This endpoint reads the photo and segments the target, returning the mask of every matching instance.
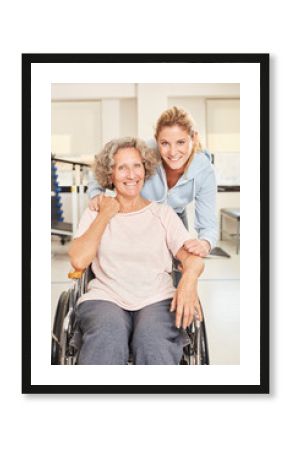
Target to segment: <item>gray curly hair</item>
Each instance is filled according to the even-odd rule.
[[[105,145],[101,152],[95,156],[95,162],[93,168],[93,170],[97,180],[101,187],[111,189],[113,188],[111,177],[114,164],[114,156],[120,149],[129,148],[134,148],[139,151],[142,159],[145,171],[145,180],[152,176],[155,172],[156,168],[160,162],[159,152],[153,149],[149,148],[143,140],[133,137],[126,137],[124,138],[114,139],[105,144]]]

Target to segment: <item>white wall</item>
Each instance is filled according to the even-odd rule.
[[[101,124],[102,130],[101,141],[102,145],[109,141],[120,134],[120,101],[117,99],[101,99],[101,110],[102,114],[101,119]]]
[[[239,97],[239,84],[234,83],[224,84],[156,84],[152,83],[130,84],[52,84],[52,133],[61,135],[58,147],[62,146],[67,154],[70,148],[71,155],[80,154],[80,149],[84,147],[86,152],[89,147],[93,153],[108,140],[121,135],[137,135],[145,139],[153,136],[156,122],[161,112],[172,105],[182,106],[191,113],[195,120],[204,145],[207,145],[207,113],[212,124],[216,123],[216,115],[206,110],[213,110],[212,102],[208,104],[208,98],[227,99],[225,98]],[[91,137],[95,136],[96,141],[94,145],[88,143],[86,133]],[[69,121],[73,123],[70,137],[67,131]],[[82,112],[84,116],[80,117],[80,105],[86,105]],[[70,140],[77,140],[78,145],[72,144]],[[79,145],[80,139],[84,139],[84,145]],[[223,106],[217,104],[215,111]],[[98,114],[94,121],[91,116]],[[98,105],[98,112],[94,111]],[[212,133],[208,138],[212,140]],[[65,128],[63,132],[58,129]],[[67,117],[61,117],[62,113]],[[92,112],[88,111],[91,106]]]
[[[226,152],[240,152],[240,99],[206,99],[206,121],[208,145],[212,152],[217,152],[221,151]]]
[[[120,100],[120,136],[138,136],[137,113],[137,98],[125,98]]]
[[[176,103],[177,100],[181,102],[180,106],[185,105],[187,106],[198,124],[200,131],[205,139],[205,119],[203,102],[209,97],[215,97],[224,98],[239,97],[240,85],[235,83],[223,84],[201,84],[197,83],[193,84],[149,84],[137,84],[138,111],[138,132],[140,136],[148,137],[152,135],[156,121],[162,111]]]
[[[101,146],[102,129],[101,124],[102,118],[101,101],[53,101],[51,104],[51,132],[52,136],[51,145],[51,149],[52,153],[61,156],[78,156],[90,154],[95,154]]]
[[[131,98],[136,96],[136,85],[127,83],[72,83],[53,83],[51,86],[51,97],[53,101],[69,101],[98,100],[106,98]]]

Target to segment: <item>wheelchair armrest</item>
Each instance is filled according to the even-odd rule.
[[[68,278],[73,279],[81,279],[82,275],[84,274],[85,270],[75,270],[68,273]]]

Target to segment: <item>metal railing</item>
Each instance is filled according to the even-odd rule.
[[[68,159],[64,159],[56,157],[52,154],[51,157],[51,163],[58,163],[70,165],[72,166],[72,186],[58,186],[58,193],[71,193],[72,203],[72,219],[71,230],[67,223],[63,228],[60,223],[55,229],[52,225],[51,233],[60,235],[65,236],[73,236],[76,232],[79,221],[80,215],[79,213],[83,211],[84,207],[84,197],[83,195],[86,191],[88,187],[83,184],[84,178],[84,169],[90,167],[90,165],[86,163],[81,162]],[[54,195],[53,191],[51,195]]]

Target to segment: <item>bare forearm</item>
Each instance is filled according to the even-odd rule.
[[[90,264],[97,253],[101,239],[106,227],[111,219],[111,215],[104,213],[100,213],[96,218],[87,231],[80,237],[73,240],[70,247],[69,254],[72,266],[76,269],[81,270],[86,268]]]
[[[182,276],[174,296],[171,307],[172,311],[176,310],[176,325],[178,328],[182,325],[184,329],[192,323],[195,311],[197,309],[199,317],[202,317],[199,304],[197,288],[198,282],[198,278],[203,271],[204,267],[203,259],[197,256],[190,254],[185,249],[180,249],[176,256],[181,261],[182,267]]]
[[[187,274],[188,275],[192,277],[197,278],[201,275],[204,269],[205,264],[203,258],[194,255],[181,248],[177,254],[176,256],[181,262],[183,275]]]

